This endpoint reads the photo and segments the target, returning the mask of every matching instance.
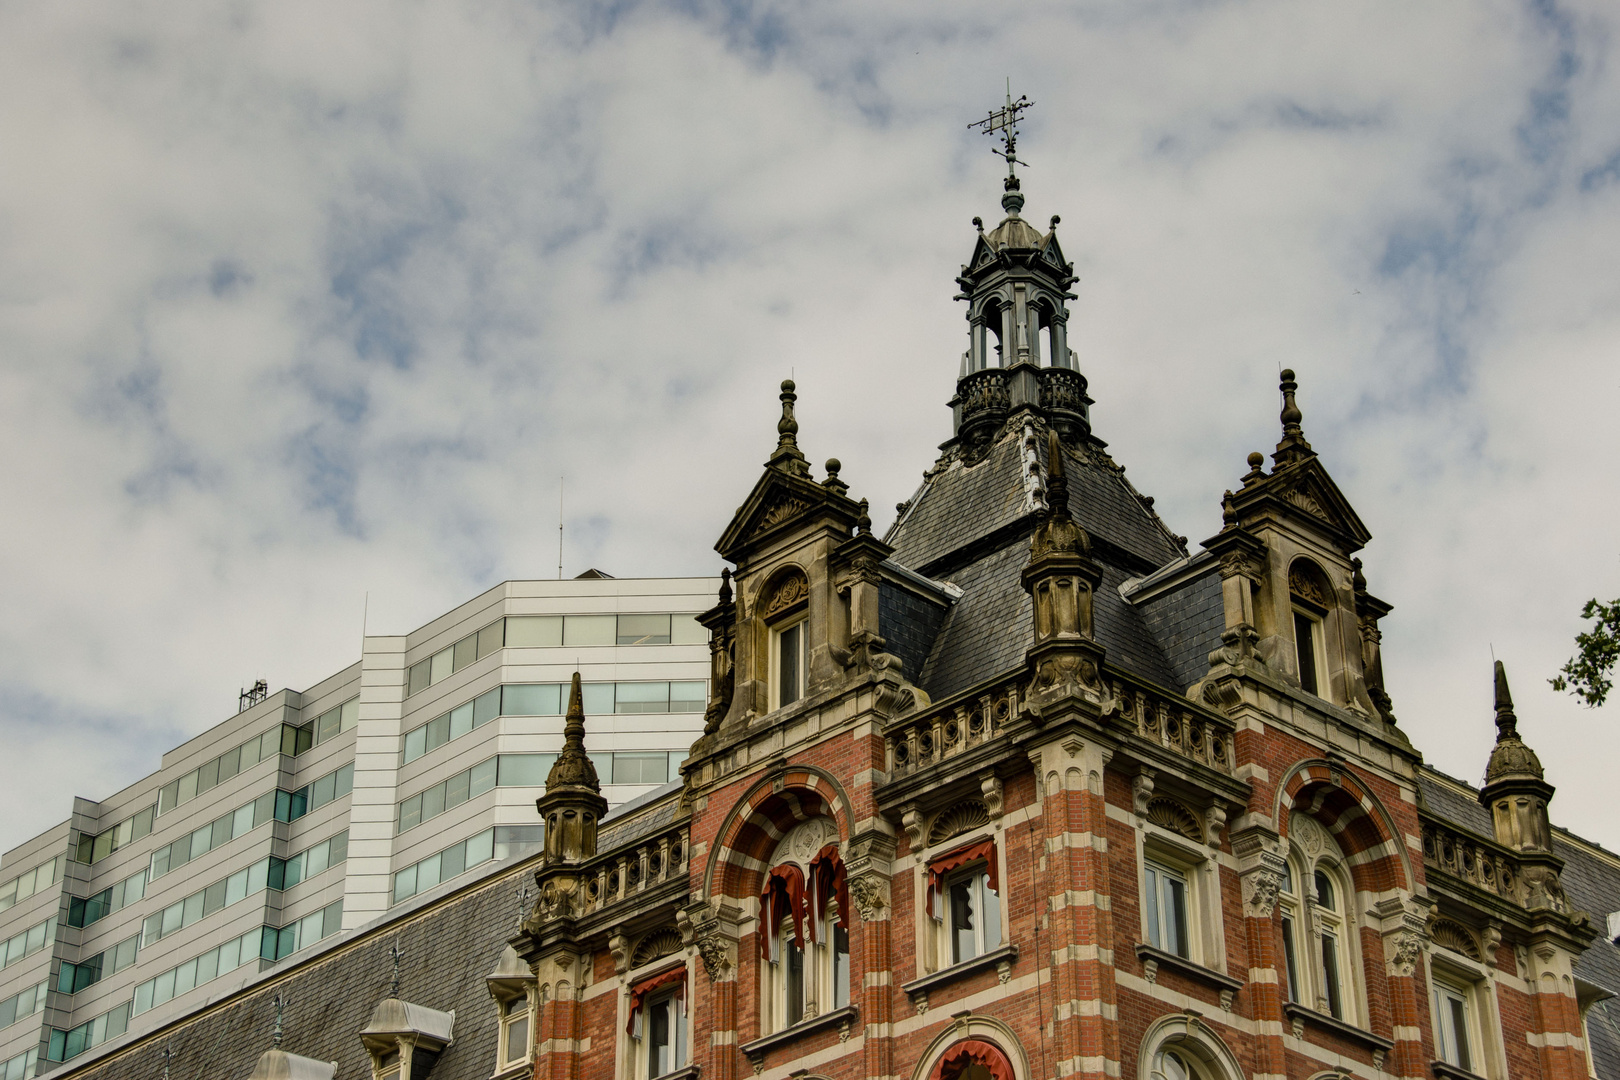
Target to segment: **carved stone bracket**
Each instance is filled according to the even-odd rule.
[[[621,974],[628,970],[630,958],[630,943],[627,937],[621,932],[616,932],[610,936],[608,944],[614,967],[616,973]]]
[[[1275,906],[1286,866],[1286,861],[1277,834],[1268,829],[1251,828],[1231,838],[1233,850],[1238,859],[1245,915],[1250,918],[1269,919]]]
[[[1390,977],[1410,977],[1415,973],[1418,960],[1422,952],[1422,945],[1417,935],[1409,930],[1402,929],[1385,937],[1386,969]]]
[[[999,777],[993,774],[984,778],[981,784],[981,792],[987,811],[992,819],[999,819],[1003,813],[1004,799],[1003,784]]]
[[[890,882],[892,875],[892,860],[896,845],[895,837],[881,831],[871,830],[852,837],[847,846],[845,862],[851,901],[864,922],[887,920],[891,908]]]
[[[1155,785],[1156,770],[1148,767],[1142,767],[1133,779],[1133,807],[1138,818],[1145,817],[1154,791]]]
[[[874,873],[868,873],[849,879],[849,889],[852,902],[863,921],[872,922],[887,919],[891,900],[889,884],[886,878]]]

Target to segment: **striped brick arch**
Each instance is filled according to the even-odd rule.
[[[1292,814],[1299,812],[1314,818],[1331,832],[1345,853],[1347,866],[1357,889],[1376,892],[1396,888],[1414,888],[1403,839],[1394,826],[1392,818],[1363,782],[1347,768],[1327,761],[1308,761],[1295,764],[1279,789],[1277,818],[1283,836],[1290,835]]]
[[[847,839],[850,834],[848,803],[838,784],[828,774],[810,766],[795,766],[760,781],[735,805],[722,825],[706,873],[704,890],[707,897],[727,896],[738,900],[756,894],[769,867],[764,865],[782,838],[799,824],[817,817],[829,817],[836,823],[840,838]]]

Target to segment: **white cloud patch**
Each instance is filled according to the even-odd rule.
[[[567,475],[570,574],[594,564],[619,575],[717,572],[712,542],[772,447],[776,382],[795,374],[806,453],[840,458],[852,490],[882,509],[910,495],[943,435],[964,329],[951,280],[972,246],[971,217],[997,218],[998,163],[965,125],[997,102],[1006,75],[1038,102],[1022,139],[1029,219],[1062,214],[1061,236],[1081,275],[1070,336],[1092,385],[1097,429],[1172,525],[1198,541],[1218,528],[1218,497],[1276,437],[1276,369],[1298,371],[1307,434],[1377,537],[1365,555],[1372,590],[1397,606],[1385,629],[1388,675],[1402,723],[1439,768],[1477,780],[1489,748],[1490,647],[1510,665],[1524,731],[1559,787],[1555,818],[1615,848],[1620,834],[1605,812],[1614,720],[1548,691],[1588,597],[1620,594],[1616,483],[1620,318],[1620,101],[1607,5],[1454,3],[1292,7],[1263,3],[1027,6],[1010,13],[969,4],[198,3],[9,6],[0,18],[0,438],[8,528],[0,532],[0,729],[9,761],[0,792],[0,847],[8,847],[154,768],[162,750],[226,717],[242,684],[305,687],[356,659],[367,593],[373,632],[406,631],[501,579],[553,574],[558,476]]]

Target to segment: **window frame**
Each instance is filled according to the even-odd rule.
[[[941,921],[944,938],[942,945],[948,950],[949,962],[946,966],[954,966],[971,961],[1001,946],[1003,942],[1001,912],[1002,904],[1000,895],[989,887],[989,868],[986,861],[980,861],[952,872],[942,880],[944,917]],[[972,954],[960,955],[958,947],[963,933],[956,925],[957,907],[955,900],[956,890],[965,883],[972,894],[974,912],[980,916],[970,930],[974,938]],[[987,937],[993,920],[996,940],[990,942]],[[993,895],[994,920],[990,916],[992,903],[986,899]]]
[[[775,960],[759,955],[759,1037],[775,1035],[816,1020],[851,1003],[854,991],[850,976],[849,930],[845,930],[845,951],[838,952],[838,895],[836,890],[820,913],[815,893],[819,886],[815,866],[828,848],[836,849],[837,865],[841,865],[843,846],[837,840],[836,824],[829,818],[815,818],[797,828],[809,828],[813,822],[823,821],[811,844],[795,845],[796,828],[778,843],[763,881],[769,882],[775,871],[791,865],[802,875],[805,890],[804,911],[805,921],[818,920],[813,928],[807,926],[803,945],[795,944],[789,928],[797,926],[797,914],[791,911],[783,915],[773,949]],[[789,997],[792,987],[790,951],[798,956],[799,1016],[790,1021]],[[759,934],[768,933],[767,916],[762,900],[756,927]],[[843,997],[839,994],[840,955],[844,974]],[[807,847],[813,854],[803,855],[800,847]],[[853,923],[845,913],[845,923]]]
[[[534,1035],[537,1023],[535,993],[532,984],[526,986],[522,994],[514,994],[498,1000],[499,1014],[498,1021],[497,1074],[524,1064],[532,1064],[534,1057]],[[522,1057],[508,1057],[510,1030],[520,1021],[526,1024],[525,1051]],[[519,1000],[525,1005],[520,1016],[509,1011]]]
[[[1144,819],[1139,819],[1136,848],[1139,922],[1139,940],[1167,954],[1176,956],[1217,972],[1225,972],[1224,927],[1218,879],[1211,880],[1218,868],[1207,847],[1181,834]],[[1185,884],[1185,924],[1188,941],[1185,954],[1153,944],[1149,931],[1147,895],[1147,869],[1151,865],[1179,876]]]
[[[1352,1026],[1365,1027],[1367,1006],[1363,983],[1359,942],[1361,923],[1356,914],[1356,891],[1341,852],[1325,853],[1308,860],[1295,850],[1287,854],[1288,871],[1293,891],[1288,891],[1288,883],[1279,884],[1278,923],[1287,918],[1293,925],[1292,941],[1284,937],[1284,968],[1280,980],[1287,1001]],[[1318,902],[1317,873],[1325,875],[1337,897],[1334,906],[1328,909]],[[1334,946],[1331,954],[1337,979],[1329,983],[1325,946],[1330,937]]]
[[[1501,1027],[1494,992],[1495,980],[1492,972],[1483,964],[1443,946],[1437,946],[1428,951],[1429,981],[1428,1004],[1437,1060],[1489,1080],[1500,1080],[1508,1075],[1504,1048],[1500,1036]],[[1457,1064],[1441,1054],[1440,1038],[1442,1027],[1438,998],[1444,992],[1449,992],[1464,1004],[1470,1064],[1466,1066]]]
[[[769,627],[769,646],[768,711],[786,708],[803,700],[808,695],[808,609],[802,607]],[[794,698],[790,701],[782,702],[784,688],[782,668],[783,638],[792,631],[797,631],[797,675]]]
[[[1001,845],[996,835],[991,833],[965,833],[942,840],[934,850],[925,849],[917,863],[920,872],[918,906],[924,917],[918,921],[919,953],[929,967],[926,975],[942,972],[962,964],[968,964],[1010,942],[1008,905],[1001,891],[989,889],[990,860],[995,860],[996,879],[1004,891],[1006,878]],[[953,906],[950,897],[952,887],[966,878],[974,878],[983,908],[982,896],[987,892],[996,895],[996,943],[984,944],[984,926],[975,929],[976,945],[983,946],[971,956],[957,958]],[[934,864],[955,853],[984,843],[992,845],[990,855],[949,870],[941,880],[939,906],[940,914],[935,916],[930,899],[929,884]]]
[[[1296,670],[1302,690],[1315,696],[1328,700],[1327,686],[1326,615],[1294,597],[1291,604],[1292,611]],[[1310,627],[1310,641],[1311,676],[1310,685],[1306,684],[1304,655],[1299,638],[1299,625],[1302,620]]]

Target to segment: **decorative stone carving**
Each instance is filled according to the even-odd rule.
[[[1149,822],[1198,842],[1204,842],[1204,827],[1192,812],[1174,800],[1164,797],[1157,797],[1150,800],[1144,817]]]
[[[1322,609],[1332,606],[1331,597],[1327,587],[1322,580],[1320,572],[1313,565],[1297,559],[1289,568],[1289,588],[1291,593]]]
[[[1338,845],[1324,827],[1313,818],[1303,813],[1296,812],[1289,815],[1289,837],[1290,845],[1297,848],[1311,861],[1326,853],[1338,853]]]
[[[902,813],[901,821],[911,847],[913,851],[920,851],[924,846],[926,834],[924,816],[913,806],[905,809]]]
[[[635,948],[631,961],[631,967],[639,967],[681,950],[683,944],[681,936],[674,928],[666,927],[644,936]]]
[[[776,584],[766,601],[762,615],[767,620],[807,600],[809,591],[808,581],[803,573],[796,570],[786,576]]]
[[[1003,784],[999,777],[992,774],[981,781],[981,791],[988,816],[993,819],[999,819],[1003,812],[1004,801]]]
[[[630,967],[629,956],[629,940],[621,933],[615,933],[609,937],[609,950],[616,973],[622,974]]]
[[[1480,950],[1472,934],[1461,925],[1451,919],[1437,918],[1431,924],[1429,930],[1431,940],[1437,945],[1459,953],[1477,961],[1482,959]]]
[[[937,816],[929,832],[928,843],[932,846],[987,824],[990,820],[990,814],[985,804],[977,799],[967,799],[952,806]]]
[[[1245,914],[1252,918],[1269,919],[1275,906],[1281,885],[1282,875],[1280,867],[1262,866],[1251,871],[1242,878],[1242,883]]]
[[[1481,933],[1483,957],[1484,962],[1494,967],[1497,962],[1497,951],[1503,940],[1503,924],[1498,920],[1493,919],[1489,921],[1487,925]]]
[[[729,945],[717,928],[697,938],[696,944],[706,972],[712,981],[720,981],[731,971],[731,965]]]
[[[1155,785],[1156,771],[1150,768],[1143,767],[1133,779],[1133,807],[1136,814],[1139,818],[1145,818],[1148,811]]]
[[[1422,951],[1421,942],[1417,934],[1407,930],[1400,930],[1386,937],[1386,972],[1392,977],[1410,977],[1415,973],[1417,961]]]
[[[1217,804],[1206,809],[1204,816],[1204,842],[1212,848],[1219,848],[1221,841],[1221,836],[1226,824],[1227,815],[1225,808]]]
[[[890,895],[888,882],[878,874],[865,874],[850,879],[848,884],[852,902],[863,921],[872,922],[886,917],[885,912],[889,906]]]

